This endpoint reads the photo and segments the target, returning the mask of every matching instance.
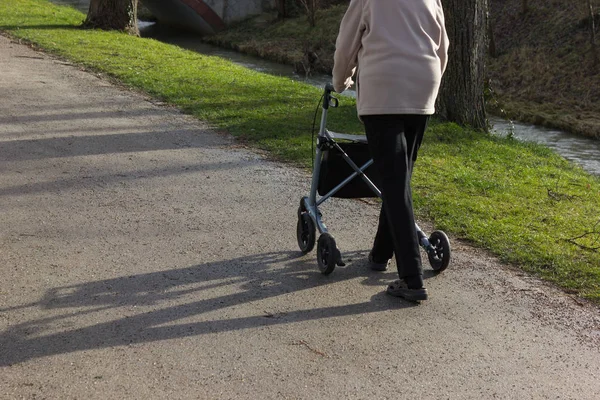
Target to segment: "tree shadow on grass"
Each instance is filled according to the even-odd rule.
[[[0,31],[5,30],[5,31],[24,30],[30,29],[37,30],[52,30],[56,29],[79,30],[85,30],[81,25],[63,24],[41,24],[39,25],[0,25]]]
[[[0,335],[0,366],[9,366],[37,358],[80,351],[113,347],[261,327],[375,312],[410,307],[416,304],[386,297],[380,292],[367,301],[340,306],[334,305],[304,309],[299,306],[291,311],[270,313],[266,312],[236,318],[214,317],[206,314],[230,307],[313,289],[332,282],[333,277],[321,275],[316,269],[314,261],[296,252],[273,252],[223,261],[202,264],[175,270],[167,270],[49,289],[38,302],[0,310],[1,313],[22,312],[27,309],[40,308],[52,315],[11,326]],[[335,276],[335,282],[357,278],[363,271],[342,267]],[[382,285],[383,275],[369,273],[361,283],[367,285]],[[345,253],[345,259],[365,258],[356,253]],[[106,321],[109,310],[117,317]],[[90,325],[88,321],[101,321],[104,316],[104,321]],[[81,326],[70,329],[61,329],[65,327]],[[192,317],[199,321],[189,322]]]

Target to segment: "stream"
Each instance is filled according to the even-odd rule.
[[[260,58],[242,54],[238,52],[206,44],[202,42],[197,34],[184,32],[158,24],[139,21],[140,33],[142,37],[150,38],[174,45],[203,54],[224,58],[242,66],[261,72],[273,75],[288,77],[295,80],[321,87],[326,83],[331,81],[331,76],[324,74],[312,74],[308,77],[296,73],[291,66],[268,61]],[[600,140],[580,136],[557,130],[532,125],[509,121],[493,116],[489,117],[495,134],[502,135],[513,135],[516,139],[535,142],[547,146],[567,159],[580,165],[588,172],[600,176]],[[70,5],[84,13],[88,12],[89,0],[53,0],[54,4]],[[348,91],[347,95],[354,96],[354,92]]]

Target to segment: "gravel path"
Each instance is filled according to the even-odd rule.
[[[367,271],[366,258],[377,218],[376,206],[361,201],[333,200],[321,209],[349,265],[326,277],[318,273],[314,252],[302,257],[295,239],[296,210],[300,197],[308,193],[309,177],[306,173],[271,161],[236,144],[229,136],[213,132],[206,125],[146,97],[0,36],[0,393],[2,399],[38,398],[59,399],[488,399],[600,399],[600,310],[500,263],[489,255],[453,239],[453,265],[437,277],[427,270],[428,301],[417,306],[385,295],[384,288],[395,274]]]

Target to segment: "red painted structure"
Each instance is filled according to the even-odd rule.
[[[215,32],[221,30],[225,28],[225,24],[221,17],[217,14],[207,5],[201,0],[180,0],[192,9],[200,16],[212,27]]]
[[[202,34],[211,34],[219,31],[225,28],[226,24],[218,13],[213,10],[204,0],[144,0],[144,4],[157,19],[161,23],[196,32]]]

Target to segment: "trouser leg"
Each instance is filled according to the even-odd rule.
[[[382,204],[380,212],[378,226],[372,250],[373,259],[377,262],[383,263],[387,260],[391,259],[394,254],[394,244],[388,223],[388,219],[383,204]]]
[[[413,212],[411,182],[412,171],[427,123],[428,116],[390,115],[375,115],[373,116],[362,116],[369,144],[369,148],[379,175],[383,201],[378,228],[373,247],[373,257],[378,260],[388,259],[395,254],[399,277],[405,280],[411,286],[422,286],[422,266],[418,240]]]

